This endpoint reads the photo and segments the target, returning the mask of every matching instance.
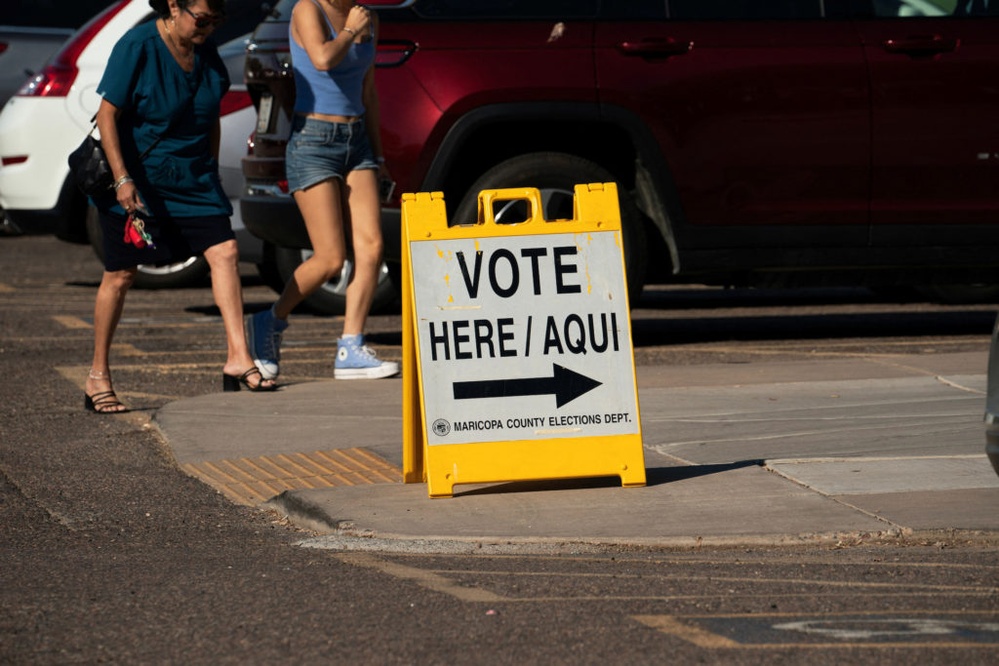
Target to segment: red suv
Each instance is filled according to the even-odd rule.
[[[973,0],[416,0],[404,8],[380,9],[381,29],[377,70],[385,155],[400,192],[443,191],[454,224],[473,220],[479,190],[523,185],[542,188],[549,218],[571,217],[570,194],[575,183],[615,181],[619,186],[629,284],[635,295],[647,281],[731,285],[784,285],[847,284],[918,287],[942,299],[972,293],[967,287],[999,284],[999,0],[984,10]],[[249,189],[241,204],[246,227],[272,245],[300,255],[309,242],[283,178],[283,157],[294,97],[288,50],[288,18],[295,0],[280,0],[272,17],[257,28],[246,63],[247,86],[259,111],[255,144],[243,167]],[[388,261],[399,259],[398,205],[383,211]]]

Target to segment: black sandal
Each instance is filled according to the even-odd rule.
[[[114,391],[109,391],[101,392],[90,395],[85,393],[85,410],[94,413],[104,415],[124,414],[130,411],[117,397]],[[125,407],[125,409],[116,409],[117,406]]]
[[[277,383],[264,387],[263,382],[268,380],[263,377],[258,368],[254,366],[249,369],[239,376],[231,375],[223,373],[223,392],[239,392],[244,385],[247,390],[254,392],[267,392],[277,390]],[[259,376],[258,383],[251,385],[247,378],[254,375]]]

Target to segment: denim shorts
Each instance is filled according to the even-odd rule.
[[[364,119],[348,123],[336,123],[295,115],[291,134],[286,151],[286,174],[290,193],[302,190],[332,178],[344,179],[351,170],[380,169],[372,151]]]

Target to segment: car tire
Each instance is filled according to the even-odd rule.
[[[263,283],[279,294],[284,290],[285,283],[276,265],[275,251],[275,247],[272,243],[263,242],[262,257],[261,262],[256,264],[257,271]]]
[[[352,269],[352,263],[349,258],[341,274],[304,299],[303,305],[315,314],[326,315],[341,315],[345,313],[346,291]],[[292,278],[295,271],[302,263],[312,255],[312,250],[280,247],[274,246],[274,265],[283,285]],[[383,312],[398,301],[398,293],[390,278],[387,265],[383,262],[371,309],[372,313]]]
[[[210,272],[209,265],[203,257],[195,256],[184,261],[161,266],[140,264],[138,268],[133,286],[142,289],[168,289],[194,287],[204,285]],[[86,225],[88,238],[95,253],[102,263],[104,258],[102,230],[99,221],[97,209],[90,205],[87,210]]]
[[[456,209],[451,224],[473,223],[477,218],[478,194],[484,190],[524,187],[534,187],[541,191],[545,219],[573,219],[573,193],[576,184],[613,182],[617,179],[608,171],[592,161],[569,154],[549,152],[538,152],[519,156],[500,163],[490,169],[474,182]],[[628,194],[619,189],[619,201],[628,289],[630,303],[636,304],[641,294],[646,274],[647,260],[645,228],[643,217]]]

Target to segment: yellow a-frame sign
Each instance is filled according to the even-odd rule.
[[[540,190],[531,188],[482,191],[479,196],[479,219],[474,225],[449,227],[442,193],[404,194],[402,203],[403,329],[403,472],[405,483],[427,481],[429,497],[450,497],[456,484],[619,475],[623,486],[645,486],[646,479],[616,184],[600,183],[575,186],[573,220],[544,220]],[[512,203],[527,207],[527,218],[516,224],[497,224],[494,211]]]

